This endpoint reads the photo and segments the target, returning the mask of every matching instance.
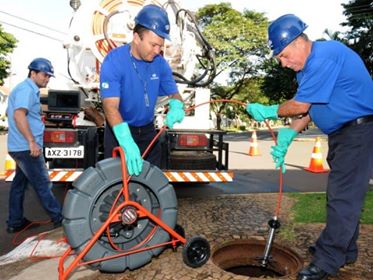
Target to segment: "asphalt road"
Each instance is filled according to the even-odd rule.
[[[259,193],[270,192],[275,193],[279,191],[279,170],[275,170],[269,151],[273,143],[271,136],[267,131],[257,131],[259,155],[254,157],[248,156],[248,152],[250,145],[249,141],[251,137],[252,133],[231,134],[226,136],[225,140],[229,143],[230,150],[229,155],[229,169],[234,171],[235,177],[234,182],[230,183],[194,184],[175,184],[176,193],[178,198],[189,197],[201,197],[214,196],[224,194],[236,194]],[[327,144],[324,137],[316,130],[310,130],[300,136],[291,146],[286,157],[287,171],[284,175],[284,192],[305,192],[324,191],[326,187],[327,173],[317,174],[311,173],[303,170],[303,168],[308,166],[310,161],[310,156],[313,149],[315,137],[319,136],[323,137],[322,144],[324,163],[327,150]],[[1,205],[0,218],[0,255],[5,254],[14,248],[18,242],[29,236],[52,229],[52,224],[43,225],[37,228],[26,231],[22,236],[18,236],[16,241],[12,239],[16,236],[6,233],[6,223],[8,208],[8,196],[10,187],[10,183],[0,181],[0,201]],[[25,201],[24,205],[26,216],[29,220],[44,221],[50,219],[41,206],[33,190],[29,188],[26,193]],[[53,191],[62,204],[66,189],[66,185],[55,185]]]

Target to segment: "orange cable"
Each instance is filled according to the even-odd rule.
[[[275,217],[278,217],[280,214],[281,206],[283,195],[283,174],[280,167],[279,172],[279,190],[275,212]],[[238,100],[220,99],[218,100],[212,100],[198,104],[199,105],[192,106],[185,110],[185,111],[189,111],[194,109],[200,106],[205,105],[211,103],[221,103],[219,102],[233,103],[241,105],[245,107],[245,109],[247,105],[248,104]],[[270,132],[275,145],[277,145],[277,139],[274,133],[267,120],[265,120],[265,123]]]
[[[280,213],[281,206],[283,194],[283,175],[280,167],[279,174],[279,190],[276,208],[275,212],[275,216],[278,217]],[[195,105],[190,107],[185,110],[187,112],[192,110],[200,106],[212,103],[220,103],[222,102],[238,104],[246,107],[246,103],[238,100],[232,100],[223,99],[219,100],[212,100]],[[39,235],[38,241],[36,245],[33,249],[30,255],[30,259],[35,259],[56,258],[61,256],[32,256],[41,240],[46,236],[46,232]],[[144,152],[141,158],[144,158],[150,150],[154,144],[167,127],[164,125],[153,139]],[[108,226],[107,231],[107,236],[110,244],[115,250],[122,251],[119,247],[117,247],[111,238],[110,234],[110,230]],[[13,239],[13,244],[18,245],[18,244],[22,243],[25,239],[21,243],[15,244],[15,241],[19,234],[20,234],[29,228],[29,227],[36,222],[33,222],[22,230],[21,232],[17,233]],[[123,192],[119,192],[111,208],[110,213],[113,213],[114,208]],[[267,121],[265,121],[266,125],[270,132],[276,145],[277,143],[276,137],[273,131],[269,125]],[[155,226],[145,240],[140,243],[143,244],[150,239],[157,227]],[[131,177],[128,177],[125,183],[128,184]],[[51,221],[42,221],[37,223],[48,223]],[[137,244],[136,248],[141,244]]]
[[[47,232],[43,232],[38,234],[32,235],[25,238],[20,241],[17,240],[20,235],[35,224],[44,225],[51,223],[52,223],[52,220],[45,220],[43,221],[34,221],[32,222],[20,231],[15,234],[12,240],[12,244],[16,246],[20,245],[22,243],[27,239],[31,237],[38,236],[38,240],[36,244],[32,250],[29,257],[31,259],[42,258],[46,259],[47,258],[52,258],[61,257],[59,256],[40,256],[36,257],[32,255],[36,250],[37,247],[40,242],[47,234]],[[63,237],[56,241],[56,243],[60,243],[63,242],[67,243],[67,241],[65,237]],[[65,197],[67,193],[67,187],[65,187],[64,196]]]
[[[51,220],[47,220],[43,221],[34,221],[32,222],[20,231],[15,234],[12,240],[12,244],[16,246],[21,244],[22,243],[27,239],[34,236],[36,236],[39,234],[32,235],[25,238],[20,241],[17,240],[20,235],[28,229],[32,227],[34,225],[39,224],[41,225],[51,223]]]

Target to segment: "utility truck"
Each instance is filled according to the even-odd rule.
[[[42,99],[46,129],[44,136],[44,153],[50,173],[51,180],[55,182],[72,182],[87,168],[94,165],[103,158],[103,132],[105,123],[99,93],[99,80],[100,66],[107,53],[118,46],[131,42],[136,14],[144,5],[153,4],[161,6],[167,10],[171,25],[170,41],[166,40],[163,55],[171,66],[186,108],[201,104],[188,112],[183,122],[175,125],[173,129],[167,129],[160,138],[162,149],[162,171],[171,182],[223,182],[232,181],[232,173],[228,172],[228,144],[223,141],[224,132],[214,129],[210,114],[210,91],[207,87],[215,78],[215,66],[213,49],[202,35],[192,13],[182,7],[180,1],[148,1],[134,0],[130,1],[112,0],[71,0],[70,5],[74,11],[68,30],[68,35],[63,45],[67,53],[67,72],[71,81],[69,90],[49,89],[47,96]],[[167,98],[159,98],[156,109],[156,126],[162,128],[168,103]],[[11,173],[8,180],[13,177]]]
[[[223,141],[224,132],[213,129],[209,108],[210,92],[207,87],[215,76],[214,51],[200,32],[192,14],[175,1],[103,0],[99,1],[89,0],[84,1],[71,0],[70,5],[75,11],[71,20],[67,39],[64,45],[67,53],[68,71],[72,82],[69,90],[51,89],[43,100],[45,129],[44,140],[44,153],[48,166],[51,180],[55,182],[73,182],[73,188],[69,190],[64,201],[62,226],[70,247],[59,260],[59,279],[64,280],[83,262],[103,272],[122,272],[128,269],[132,270],[143,266],[169,246],[176,248],[177,244],[183,243],[183,261],[189,266],[194,268],[205,264],[210,256],[210,246],[205,238],[198,236],[186,239],[183,228],[177,224],[177,198],[171,182],[223,182],[232,181],[232,175],[228,170],[228,144]],[[107,53],[115,47],[131,42],[135,17],[141,8],[148,4],[156,4],[166,9],[171,23],[171,40],[165,43],[163,55],[170,64],[188,112],[183,122],[168,130],[160,137],[162,151],[162,165],[160,169],[144,161],[143,171],[137,176],[125,177],[124,166],[118,156],[103,160],[103,134],[105,122],[100,100],[99,87],[100,66]],[[160,98],[156,110],[155,124],[161,129],[165,117],[167,100]],[[73,260],[65,267],[66,258],[73,252]]]

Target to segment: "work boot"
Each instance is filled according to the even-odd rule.
[[[316,249],[315,245],[310,245],[308,248],[308,252],[312,255],[314,255],[316,251]]]
[[[304,269],[300,272],[298,273],[297,280],[324,280],[328,279],[329,274],[317,266],[311,263],[311,264]]]
[[[58,228],[62,226],[62,219],[63,221],[62,217],[60,220],[56,221],[53,222],[53,229],[54,229]]]
[[[22,225],[13,227],[9,226],[7,228],[7,232],[10,233],[16,233],[21,231],[27,228],[28,229],[34,228],[39,226],[39,224],[33,222],[25,218],[24,221],[24,223]]]

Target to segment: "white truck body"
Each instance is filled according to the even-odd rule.
[[[68,33],[63,45],[68,55],[68,73],[71,79],[70,90],[61,90],[61,100],[67,99],[62,95],[79,91],[81,107],[95,107],[100,109],[99,80],[100,66],[105,56],[110,50],[123,44],[131,42],[136,14],[144,5],[155,4],[163,7],[168,11],[171,27],[171,41],[165,40],[164,57],[169,62],[178,83],[178,87],[187,107],[205,103],[205,105],[199,106],[186,116],[182,123],[175,125],[173,130],[168,130],[163,146],[166,160],[162,169],[171,181],[186,182],[232,181],[232,175],[228,171],[228,145],[223,142],[223,132],[214,130],[210,116],[209,100],[211,91],[205,86],[212,81],[214,73],[209,73],[215,69],[197,67],[202,59],[212,60],[212,50],[202,36],[189,12],[182,9],[180,1],[155,1],[87,0],[81,1],[71,0],[70,4],[75,11],[70,22]],[[65,103],[65,108],[46,114],[46,133],[44,138],[45,156],[50,168],[51,180],[58,182],[75,180],[84,169],[95,164],[102,156],[101,148],[103,140],[102,135],[103,127],[98,127],[94,120],[88,118],[82,110],[74,115],[63,110],[68,108]],[[162,128],[165,115],[164,106],[168,104],[167,98],[160,98],[156,110],[155,125]],[[54,142],[50,139],[66,137],[64,133],[75,136],[71,143],[60,141]],[[207,138],[202,146],[197,143]],[[6,180],[11,180],[11,173]]]

